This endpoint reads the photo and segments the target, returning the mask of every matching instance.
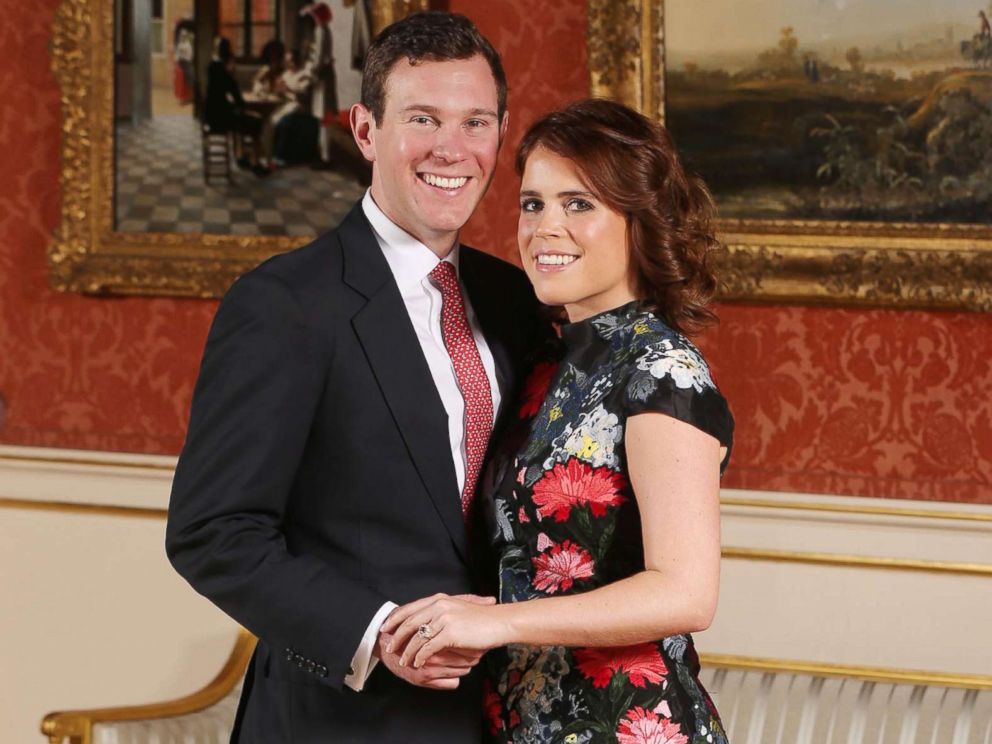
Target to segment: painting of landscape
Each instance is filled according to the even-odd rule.
[[[992,5],[985,0],[835,0],[665,0],[666,121],[687,164],[707,180],[724,218],[990,224],[992,205]]]

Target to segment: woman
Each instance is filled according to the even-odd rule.
[[[719,716],[698,680],[698,661],[689,632],[707,628],[715,611],[719,579],[719,479],[729,456],[734,422],[698,351],[683,334],[697,331],[714,317],[706,305],[717,286],[709,261],[715,247],[711,199],[702,183],[684,172],[664,127],[619,104],[598,100],[576,103],[533,124],[520,145],[516,165],[522,176],[518,241],[523,265],[542,303],[563,306],[568,322],[561,327],[561,362],[538,364],[526,390],[515,429],[505,436],[490,469],[485,503],[493,516],[500,604],[487,606],[446,597],[427,598],[395,610],[382,628],[406,663],[419,664],[442,649],[498,650],[488,657],[485,707],[489,732],[495,741],[651,744],[726,743]]]
[[[317,155],[318,122],[310,115],[308,98],[312,82],[308,69],[302,66],[300,54],[294,50],[288,50],[285,56],[285,69],[277,85],[277,91],[285,102],[273,112],[269,119],[266,132],[263,136],[268,152],[272,152],[277,165],[314,161]]]
[[[273,38],[263,46],[259,56],[262,64],[253,79],[252,88],[253,95],[260,98],[274,97],[278,95],[278,86],[285,69],[286,48],[282,41]]]
[[[178,102],[183,105],[192,103],[195,95],[195,82],[193,62],[194,60],[195,26],[192,20],[188,18],[180,18],[175,25],[173,43],[175,64],[174,77],[174,94]]]

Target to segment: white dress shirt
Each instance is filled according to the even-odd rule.
[[[466,466],[464,402],[450,357],[445,346],[441,329],[442,294],[431,281],[429,275],[441,260],[452,263],[458,273],[459,245],[443,259],[439,259],[428,247],[396,225],[384,214],[367,190],[362,202],[362,207],[395,280],[414,328],[448,419],[448,431],[459,496],[464,487]],[[379,629],[396,604],[387,601],[372,619],[353,658],[350,674],[345,677],[344,684],[360,692],[377,662],[372,653]],[[481,330],[467,294],[462,292],[466,313],[490,385],[494,415],[499,409],[501,398],[495,372],[495,361]]]

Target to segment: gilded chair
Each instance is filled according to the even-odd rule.
[[[255,637],[242,629],[230,656],[218,675],[202,689],[190,695],[170,701],[138,706],[95,709],[51,713],[42,720],[41,731],[52,744],[140,744],[228,744],[245,672],[255,644]]]

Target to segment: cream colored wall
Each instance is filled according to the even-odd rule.
[[[0,508],[0,742],[15,744],[43,741],[38,727],[44,714],[55,710],[153,702],[189,693],[211,680],[226,659],[237,633],[236,625],[193,591],[171,570],[163,551],[165,519],[78,513],[19,508]],[[48,465],[21,468],[16,461],[1,459],[8,451],[0,451],[0,497],[11,498],[164,506],[167,499],[170,470],[138,469],[119,473],[115,467]]]
[[[720,602],[712,628],[695,636],[700,653],[719,653],[846,664],[992,675],[992,648],[987,631],[992,625],[992,508],[963,505],[736,491],[726,491],[722,511],[722,535],[726,554],[738,548],[779,551],[785,559],[800,554],[867,557],[887,561],[918,561],[922,570],[897,570],[875,567],[812,565],[781,560],[723,559]],[[916,515],[819,512],[812,508],[838,506],[856,509],[907,509]],[[768,507],[736,506],[729,502],[742,499],[770,503]],[[935,570],[942,565],[964,571],[971,567],[982,575]],[[787,503],[812,509],[783,508]]]
[[[44,713],[59,709],[151,702],[191,692],[206,683],[219,669],[235,637],[235,625],[185,585],[168,564],[163,552],[164,520],[153,513],[166,507],[174,459],[0,447],[0,742],[42,742],[37,726]],[[720,607],[713,628],[696,636],[699,651],[992,675],[992,644],[987,643],[992,614],[992,510],[981,507],[730,491],[724,493],[723,528],[725,550],[748,549],[782,551],[785,559],[798,553],[847,554],[974,566],[985,575],[811,565],[783,560],[724,559]],[[153,516],[73,513],[49,510],[50,502],[130,506]],[[901,508],[924,512],[916,516],[815,511],[817,505],[852,507],[856,509]]]

